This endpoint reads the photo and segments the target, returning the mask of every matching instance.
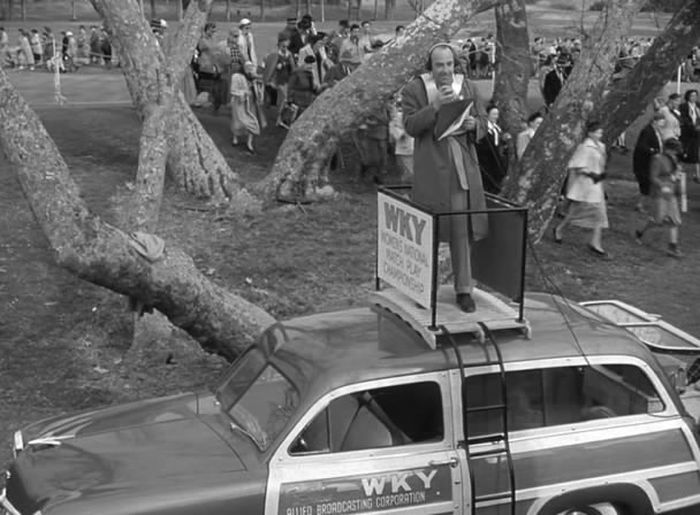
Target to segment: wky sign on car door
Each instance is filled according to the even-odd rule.
[[[321,515],[378,512],[386,510],[415,507],[452,501],[451,472],[449,466],[441,466],[394,471],[385,473],[282,484],[280,494],[279,515]]]

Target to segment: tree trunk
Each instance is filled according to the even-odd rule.
[[[373,20],[376,20],[378,17],[378,0],[374,0],[374,5]]]
[[[183,0],[176,0],[177,8],[177,16],[178,22],[182,20],[184,15]],[[228,9],[228,4],[229,0],[227,0],[227,7]]]
[[[155,19],[157,17],[156,0],[150,0],[150,5],[151,19]]]
[[[446,35],[454,34],[474,14],[493,7],[498,0],[437,0],[427,10],[425,14],[407,27],[406,38],[400,44],[394,43],[383,48],[345,79],[319,96],[292,126],[278,153],[271,172],[253,188],[267,198],[276,196],[280,199],[290,201],[312,200],[319,185],[319,178],[332,150],[341,137],[353,131],[369,113],[383,108],[390,97],[425,65],[427,49]]]
[[[499,107],[501,124],[513,137],[517,136],[528,116],[527,97],[529,80],[532,74],[532,64],[529,49],[529,38],[525,0],[508,0],[504,4],[495,8],[497,45],[496,54],[495,83],[493,97],[495,104]]]
[[[305,1],[306,7],[305,5],[306,11],[305,15],[306,14],[311,14],[312,7],[311,0],[307,0]]]
[[[298,19],[300,17],[301,5],[301,0],[296,0],[295,3],[295,17]]]
[[[166,37],[165,48],[161,49],[152,35],[146,21],[135,8],[134,0],[91,0],[92,4],[110,27],[123,65],[122,69],[134,104],[143,118],[149,106],[158,101],[158,82],[161,75],[170,73],[178,75],[172,80],[179,90],[183,75],[198,40],[212,1],[190,2],[185,15],[185,21]],[[224,202],[232,199],[244,202],[244,209],[255,208],[258,204],[245,190],[239,176],[232,171],[221,153],[194,115],[181,94],[175,97],[173,122],[169,128],[170,151],[167,159],[168,170],[178,186],[191,194],[204,198],[210,198],[215,202]],[[197,25],[185,23],[191,17],[197,17]],[[182,43],[186,37],[187,47]],[[149,33],[144,36],[144,30]]]
[[[663,32],[657,35],[652,45],[632,70],[618,82],[614,84],[600,106],[595,112],[604,121],[604,140],[609,144],[635,120],[646,111],[663,84],[673,75],[679,64],[700,40],[700,3],[695,0],[687,0],[666,26]]]
[[[260,17],[261,21],[264,21],[265,19],[265,0],[260,0]]]
[[[579,142],[583,139],[585,127],[594,105],[600,102],[605,88],[612,75],[619,51],[621,41],[628,33],[634,17],[640,9],[641,3],[636,0],[613,0],[602,14],[592,31],[585,40],[583,50],[578,61],[554,105],[552,111],[540,127],[524,153],[520,163],[520,169],[506,177],[502,193],[516,202],[529,208],[529,233],[536,242],[541,238],[553,214],[561,185],[567,173],[567,163]]]
[[[75,20],[77,19],[76,8],[76,4],[75,0],[71,0],[71,20]]]
[[[21,21],[26,21],[26,0],[20,0],[21,17]]]
[[[4,71],[0,68],[0,145],[17,176],[35,217],[55,252],[57,262],[83,279],[139,300],[148,306],[152,306],[168,316],[169,320],[195,338],[204,349],[232,360],[266,327],[275,321],[271,316],[256,306],[212,283],[197,270],[191,258],[175,246],[167,245],[161,258],[152,263],[135,251],[131,237],[117,228],[104,222],[87,210],[58,150],[38,118],[13,87]]]

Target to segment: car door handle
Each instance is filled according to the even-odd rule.
[[[453,457],[447,460],[432,460],[428,462],[428,466],[435,467],[444,465],[448,465],[455,469],[459,464],[459,460],[455,457]]]

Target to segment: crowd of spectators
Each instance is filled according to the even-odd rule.
[[[93,25],[89,29],[84,25],[80,25],[76,35],[70,30],[62,31],[57,36],[50,27],[26,29],[22,28],[17,29],[16,37],[12,39],[4,27],[0,27],[0,68],[14,68],[18,70],[47,70],[52,71],[56,68],[62,72],[75,72],[80,66],[91,64],[109,67],[116,63],[112,53],[112,47],[109,36],[104,28]]]

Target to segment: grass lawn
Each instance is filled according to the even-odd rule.
[[[75,278],[55,265],[52,254],[32,215],[9,165],[0,160],[0,338],[0,464],[9,457],[10,432],[18,426],[47,415],[199,387],[213,382],[225,364],[178,337],[144,350],[134,362],[128,353],[130,320],[125,299]],[[345,169],[332,173],[333,184],[340,193],[336,200],[303,207],[278,206],[257,216],[236,218],[224,211],[208,210],[206,205],[168,189],[163,206],[160,234],[184,247],[211,279],[258,303],[280,318],[362,303],[373,287],[376,202],[375,187],[357,181],[355,154],[347,148]],[[690,184],[690,205],[681,234],[685,259],[678,261],[665,257],[663,235],[641,247],[635,244],[631,234],[641,217],[632,209],[636,191],[631,172],[631,157],[612,154],[609,185],[611,229],[604,234],[604,243],[615,259],[603,262],[585,252],[585,234],[572,229],[561,246],[547,239],[535,248],[542,270],[532,258],[528,261],[527,290],[548,290],[543,274],[574,300],[618,298],[659,314],[691,333],[700,334],[700,321],[696,315],[700,294],[695,276],[700,264],[700,186]],[[12,72],[12,79],[35,107],[67,161],[89,207],[107,219],[117,223],[119,200],[136,170],[139,123],[118,72],[81,71],[77,74],[62,76],[64,94],[70,102],[62,108],[52,104],[53,88],[49,74]],[[259,156],[250,156],[229,145],[228,111],[215,115],[204,109],[197,114],[233,167],[249,182],[265,176],[285,133],[280,129],[268,128],[258,142]],[[641,121],[628,131],[633,145]],[[535,106],[541,102],[533,88],[531,103]],[[479,85],[487,92],[488,81]]]

